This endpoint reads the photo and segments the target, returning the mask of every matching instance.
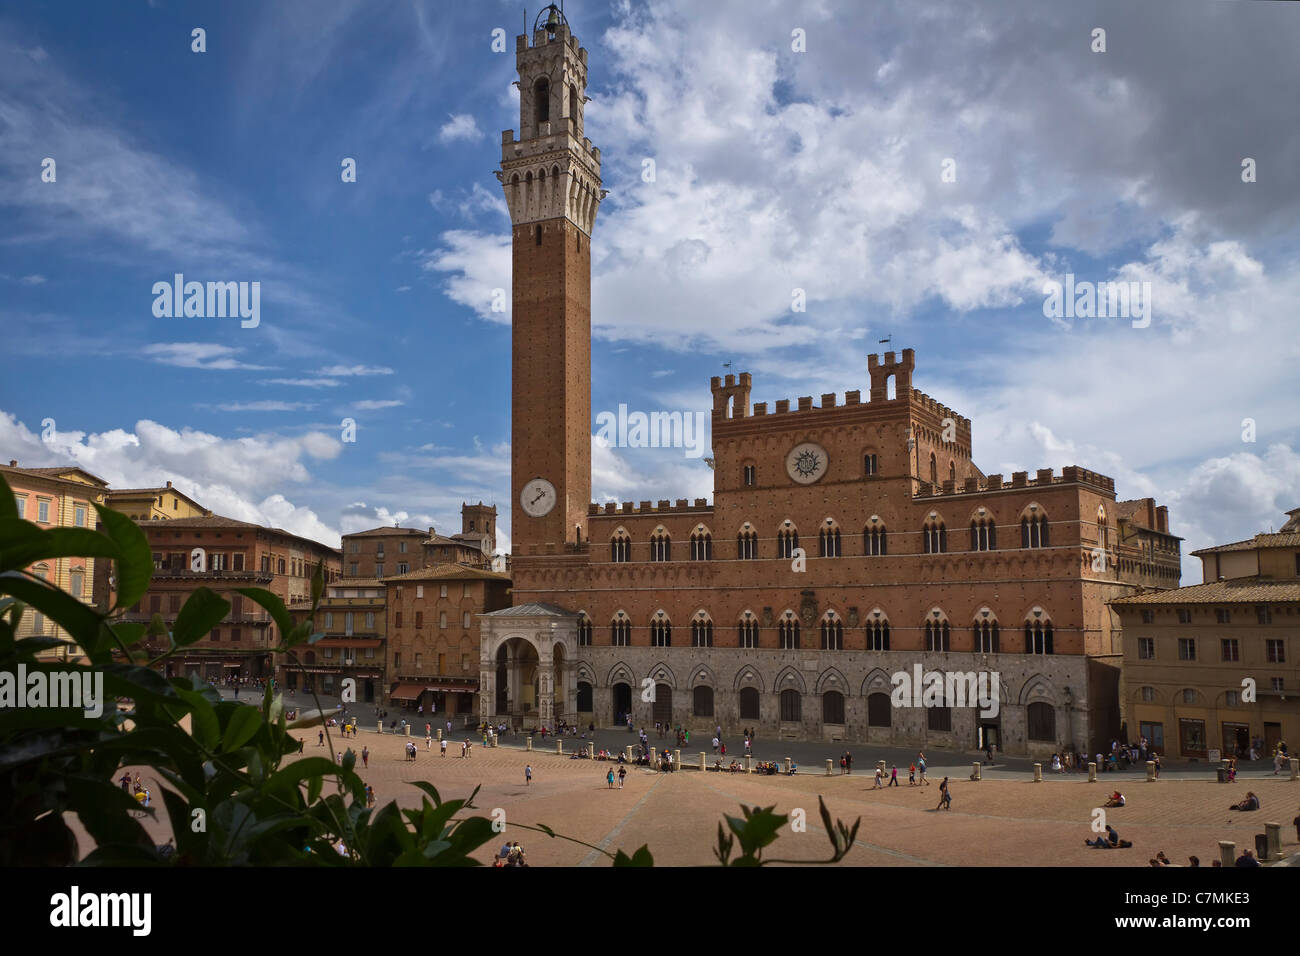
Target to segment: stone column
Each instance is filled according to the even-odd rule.
[[[625,758],[628,763],[631,763],[633,759],[632,749],[632,745],[627,745],[624,752]]]
[[[1281,857],[1281,824],[1277,823],[1266,823],[1265,828],[1267,844],[1267,859],[1275,860]]]
[[[748,755],[744,758],[745,762],[745,773],[748,774],[752,773],[752,756]]]
[[[526,751],[532,752],[533,748],[533,739],[531,735],[526,738]]]
[[[496,670],[494,665],[489,657],[483,656],[480,662],[479,712],[481,721],[488,722],[494,714],[496,701],[496,690],[495,686]],[[485,638],[483,646],[485,654],[488,646],[488,642]]]
[[[411,735],[411,724],[407,723],[404,728],[405,732],[405,736],[410,737]]]
[[[1097,778],[1097,764],[1093,761],[1088,762],[1088,778],[1089,782],[1096,782]]]
[[[556,738],[556,755],[563,755],[563,738]]]
[[[978,781],[982,779],[981,774],[982,770],[982,766],[980,762],[976,761],[973,765],[972,773],[970,777],[971,781]]]
[[[588,742],[587,747],[587,751],[590,758],[593,759],[595,758],[595,746],[594,742]]]
[[[833,762],[831,758],[826,758],[826,776],[832,776],[833,774],[832,768]]]
[[[539,655],[538,670],[538,718],[542,725],[551,726],[554,722],[554,661],[549,646]]]
[[[1155,762],[1151,760],[1146,761],[1146,776],[1147,782],[1154,782],[1156,779]]]
[[[786,774],[789,774],[791,771],[792,758],[788,757],[784,757],[784,770]]]
[[[382,735],[384,731],[383,730],[383,725],[382,721],[378,721],[377,724],[378,729],[378,733]]]
[[[1229,841],[1219,841],[1220,856],[1221,864],[1224,868],[1235,866],[1235,842]]]
[[[443,732],[442,728],[436,728],[436,738],[439,742],[442,740]]]
[[[651,746],[649,749],[650,764],[652,768],[657,766],[657,748]]]
[[[1043,782],[1042,767],[1042,763],[1033,763],[1033,778],[1034,782]]]
[[[707,768],[706,763],[706,752],[699,752],[699,769],[702,771],[706,771]]]
[[[681,751],[676,748],[673,752],[673,765],[674,769],[680,769],[681,765]]]

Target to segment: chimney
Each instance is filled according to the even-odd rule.
[[[1160,506],[1156,508],[1157,530],[1164,533],[1169,533],[1168,516],[1168,506]]]
[[[170,489],[171,487],[172,489],[172,481],[167,479],[166,483],[166,487]]]
[[[9,463],[10,468],[11,467],[17,467],[18,465],[18,461],[14,459],[11,459]]]

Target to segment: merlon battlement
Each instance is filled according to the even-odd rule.
[[[1012,474],[1010,483],[1005,483],[1002,474],[987,475],[983,480],[968,476],[960,486],[953,480],[944,481],[940,487],[926,482],[920,482],[916,498],[931,498],[1014,489],[1049,486],[1059,484],[1082,483],[1113,495],[1115,488],[1113,478],[1076,466],[1065,466],[1059,476],[1055,476],[1052,469],[1038,469],[1032,480],[1027,472],[1016,472]]]
[[[651,513],[660,514],[697,512],[711,510],[712,506],[706,498],[695,498],[692,503],[687,499],[676,499],[675,503],[666,500],[659,500],[656,504],[649,501],[643,501],[636,507],[631,501],[620,504],[612,502],[602,503],[589,503],[588,516],[647,514]]]

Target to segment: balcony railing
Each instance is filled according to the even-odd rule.
[[[263,583],[271,583],[274,576],[271,572],[261,571],[250,569],[238,570],[224,569],[196,571],[185,568],[175,568],[155,562],[155,578],[173,578],[205,580],[251,580]]]

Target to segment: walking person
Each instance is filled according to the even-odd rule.
[[[846,771],[849,776],[852,772],[852,756],[851,752],[846,752],[845,756],[846,762]]]
[[[912,763],[909,769],[909,787],[916,786],[916,767],[915,763]]]
[[[839,761],[841,770],[841,775],[844,775],[846,771],[846,754],[842,753]]]
[[[447,750],[447,741],[446,737],[443,737],[440,742],[440,749],[441,757],[445,758]]]
[[[877,765],[874,775],[874,783],[872,789],[883,789],[882,769]]]
[[[323,729],[318,732],[318,746],[324,746],[324,737],[325,737]]]
[[[624,789],[624,782],[627,772],[626,767],[620,766],[618,772],[618,789]],[[1300,830],[1300,826],[1298,826],[1298,830]]]
[[[614,771],[611,767],[607,773],[607,789],[614,789],[614,785],[615,775]]]
[[[939,805],[934,809],[939,810],[939,809],[950,810],[951,801],[948,783],[948,777],[944,777],[940,785],[940,800]]]
[[[889,786],[895,787],[899,786],[898,779],[898,769],[896,764],[892,766],[891,773],[891,778]]]
[[[363,762],[363,768],[368,768],[368,760],[369,754],[368,747],[363,747],[363,751],[362,749],[361,755]]]
[[[926,762],[923,752],[919,752],[917,761],[919,774],[918,784],[930,785],[930,781],[926,778]]]
[[[525,770],[525,775],[526,787],[531,785],[532,774],[533,776],[531,765],[526,765]]]

